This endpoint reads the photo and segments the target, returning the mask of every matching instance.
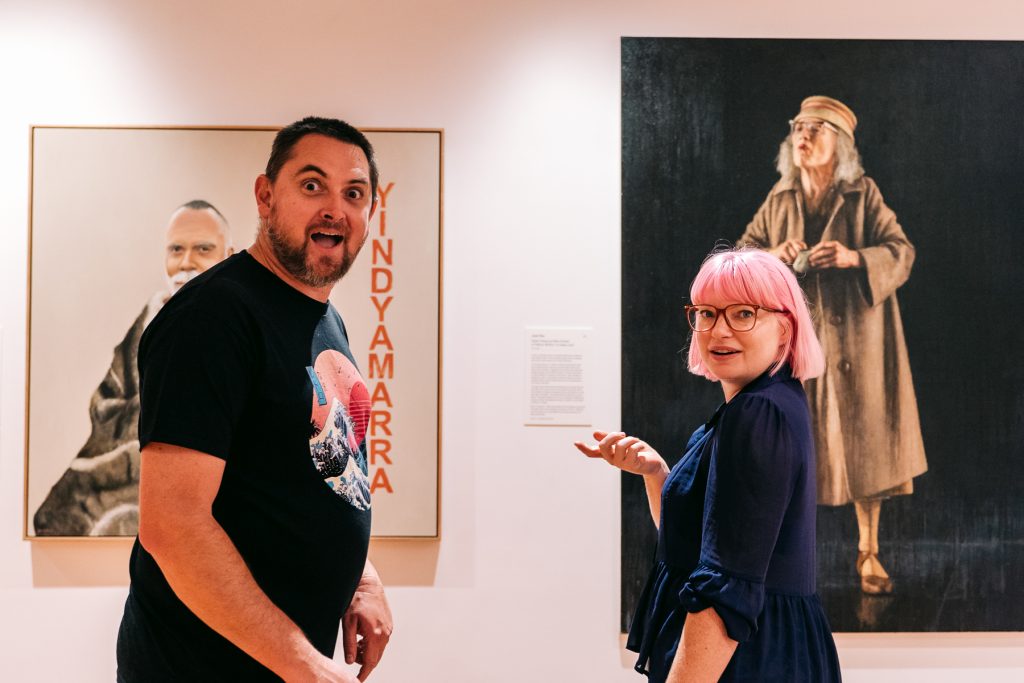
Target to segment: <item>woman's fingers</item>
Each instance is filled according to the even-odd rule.
[[[636,436],[624,436],[624,437],[615,441],[614,450],[615,458],[619,460],[625,460],[628,454],[630,447],[639,440]]]
[[[602,457],[600,450],[595,446],[589,446],[577,440],[574,445],[577,449],[585,455],[592,458],[598,458]]]
[[[572,443],[579,451],[588,457],[593,458],[602,458],[610,461],[611,455],[611,448],[615,441],[614,435],[603,431],[595,431],[593,434],[598,443],[594,444],[587,444],[581,441],[576,441]]]
[[[610,461],[614,458],[614,445],[626,435],[622,432],[612,432],[607,434],[604,438],[599,440],[598,445],[603,457]]]
[[[594,437],[599,441],[595,444],[587,444],[581,441],[574,442],[574,446],[585,455],[591,458],[602,458],[612,465],[625,471],[640,474],[651,467],[657,454],[652,450],[648,444],[637,437],[628,435],[622,432],[612,432],[594,431]]]

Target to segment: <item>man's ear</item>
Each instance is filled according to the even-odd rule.
[[[272,199],[272,184],[269,178],[264,174],[260,174],[255,181],[254,190],[259,215],[264,218],[269,216]]]
[[[373,201],[369,210],[368,219],[372,219],[378,206],[379,202],[379,196],[375,194]]]

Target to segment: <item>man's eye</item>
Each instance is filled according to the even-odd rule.
[[[347,190],[346,195],[349,199],[359,199],[363,197],[363,191],[358,188],[351,188]]]
[[[169,246],[168,249],[168,253],[171,254],[180,254],[183,250],[183,248],[179,246],[173,245],[175,246]]]
[[[196,249],[199,253],[203,254],[207,254],[211,252],[213,249],[209,246],[205,245],[201,245],[201,246],[196,247]]]
[[[303,182],[303,189],[307,191],[313,192],[319,190],[321,186],[319,182],[315,180],[307,180]]]

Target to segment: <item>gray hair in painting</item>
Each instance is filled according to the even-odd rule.
[[[853,140],[847,135],[840,132],[837,136],[835,156],[836,164],[833,176],[833,182],[854,182],[865,174],[860,155]],[[792,136],[787,136],[780,145],[776,168],[783,179],[799,179],[800,171],[793,161],[793,151]]]

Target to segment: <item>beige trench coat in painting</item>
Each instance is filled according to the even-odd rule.
[[[854,182],[840,182],[821,240],[837,240],[847,247],[859,251],[865,268],[816,270],[798,277],[805,291],[827,364],[823,376],[805,383],[814,424],[817,455],[818,503],[837,506],[856,500],[912,493],[912,478],[925,472],[927,467],[911,373],[895,291],[909,278],[915,252],[891,209],[886,206],[875,182],[866,176]],[[804,239],[804,218],[798,179],[781,180],[776,184],[738,242],[770,249],[788,239]]]

